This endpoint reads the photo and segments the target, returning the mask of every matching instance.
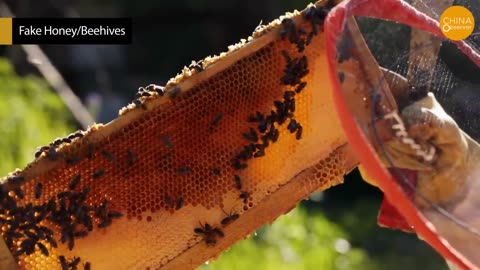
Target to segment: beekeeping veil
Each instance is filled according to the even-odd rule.
[[[480,137],[479,106],[478,80],[480,59],[474,25],[464,9],[478,15],[478,3],[467,1],[455,3],[463,6],[460,13],[456,10],[446,16],[443,12],[452,5],[452,1],[414,1],[413,6],[403,1],[386,0],[382,1],[351,1],[341,2],[329,15],[325,24],[326,44],[331,77],[335,80],[333,89],[336,106],[349,141],[360,159],[363,171],[370,176],[385,194],[385,200],[381,207],[378,221],[380,225],[417,233],[447,259],[463,267],[475,268],[480,266],[480,260],[477,250],[480,246],[480,203],[478,193],[480,182],[480,149],[477,141]],[[473,33],[460,38],[452,32],[467,30]]]

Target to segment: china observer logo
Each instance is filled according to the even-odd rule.
[[[443,34],[448,38],[455,41],[463,40],[472,34],[475,25],[475,21],[472,13],[466,8],[462,6],[451,6],[444,11],[440,17],[440,28]]]

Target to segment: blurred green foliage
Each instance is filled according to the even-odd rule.
[[[365,251],[359,248],[351,248],[348,240],[348,234],[339,226],[333,223],[320,213],[308,214],[303,208],[297,208],[288,214],[281,217],[271,225],[264,226],[256,235],[235,245],[232,249],[222,254],[219,260],[203,267],[204,270],[209,269],[287,269],[341,269],[345,270],[364,269],[377,269],[364,267],[371,264]]]
[[[19,77],[15,72],[13,67],[7,59],[0,58],[0,148],[2,151],[2,161],[0,164],[0,175],[5,175],[17,168],[23,168],[25,165],[33,160],[35,151],[37,147],[47,144],[56,138],[66,135],[73,130],[73,126],[70,124],[71,116],[61,99],[52,91],[44,80],[34,75],[30,75],[23,77]]]
[[[279,269],[366,270],[374,270],[433,269],[437,270],[448,269],[444,261],[429,247],[414,235],[408,235],[404,233],[381,228],[376,225],[376,211],[379,203],[372,200],[363,199],[354,203],[349,209],[342,209],[332,204],[326,205],[322,202],[322,208],[331,208],[326,211],[310,207],[319,203],[302,203],[295,209],[288,214],[280,217],[271,225],[265,225],[249,238],[234,245],[230,250],[225,252],[217,259],[201,267],[202,270],[210,270],[227,269],[231,270],[250,269],[275,270]]]

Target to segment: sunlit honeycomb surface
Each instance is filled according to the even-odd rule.
[[[299,52],[296,46],[277,37],[261,48],[238,60],[232,65],[188,89],[182,89],[177,98],[155,95],[141,100],[147,104],[154,104],[147,111],[137,108],[120,117],[118,121],[137,110],[143,113],[99,139],[92,134],[101,134],[106,127],[96,126],[83,137],[63,146],[58,154],[59,159],[52,168],[28,180],[23,187],[25,197],[19,204],[42,204],[66,190],[74,177],[80,174],[81,180],[73,191],[80,191],[89,186],[91,191],[85,202],[92,207],[107,199],[110,210],[121,212],[123,217],[113,220],[111,225],[105,228],[96,228],[100,220],[94,218],[94,228],[85,238],[76,238],[73,250],[69,251],[66,244],[58,243],[58,248],[53,248],[45,241],[50,256],[44,256],[37,248],[34,254],[20,256],[19,265],[25,269],[60,269],[59,256],[80,257],[79,270],[85,262],[91,263],[91,269],[157,269],[193,245],[204,244],[204,238],[194,233],[193,229],[205,223],[222,228],[225,234],[236,222],[224,227],[219,222],[229,214],[237,213],[242,215],[305,169],[314,168],[309,180],[312,188],[328,187],[337,183],[344,170],[343,157],[319,151],[329,145],[333,149],[341,144],[338,140],[340,129],[333,115],[333,105],[326,87],[329,83],[323,51],[323,38],[321,32],[303,52]],[[242,134],[259,125],[246,120],[257,112],[267,115],[275,109],[274,101],[283,99],[284,91],[296,89],[280,83],[287,62],[281,51],[287,51],[291,58],[307,56],[309,73],[301,79],[308,84],[303,91],[295,95],[296,108],[293,117],[304,127],[301,139],[287,129],[288,121],[278,126],[279,140],[265,148],[265,155],[244,162],[248,167],[242,170],[233,169],[232,160],[249,142]],[[55,230],[55,239],[60,239],[59,227],[43,220],[41,224]],[[34,199],[37,183],[43,183],[42,193],[39,199]],[[79,157],[78,164],[68,164],[65,160]],[[241,189],[235,184],[234,175],[238,175],[241,180]],[[301,27],[311,32],[311,25],[305,21]],[[250,195],[246,198],[239,198],[242,191]],[[44,152],[40,161],[49,162]],[[29,169],[36,169],[34,164]]]

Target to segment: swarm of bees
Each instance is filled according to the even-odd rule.
[[[20,200],[24,198],[24,193],[20,186],[26,179],[19,175],[10,175],[7,179],[7,184],[17,186],[12,189],[14,197],[4,187],[0,191],[0,216],[8,216],[8,219],[0,218],[0,223],[4,225],[7,229],[4,234],[5,243],[12,250],[12,254],[16,257],[33,254],[37,249],[45,256],[50,256],[49,251],[45,245],[47,242],[53,249],[58,247],[58,241],[67,245],[69,250],[73,250],[75,243],[75,239],[86,237],[94,228],[94,220],[98,221],[96,228],[105,228],[111,225],[113,220],[122,217],[122,213],[110,210],[106,200],[98,205],[91,205],[86,203],[90,190],[89,186],[79,190],[82,176],[78,173],[70,180],[67,190],[60,191],[45,202],[35,206],[31,203],[24,205],[18,205],[16,198]],[[83,131],[78,131],[64,138],[59,138],[48,146],[40,147],[35,154],[36,159],[45,154],[48,160],[54,161],[64,158],[67,165],[72,166],[81,161],[81,157],[77,156],[71,157],[63,157],[55,150],[64,143],[71,143],[76,139],[84,136]],[[59,256],[59,262],[62,269],[77,269],[81,260],[78,256],[68,260],[63,256]],[[37,182],[34,189],[34,199],[39,200],[43,195],[43,183]],[[54,239],[54,232],[46,226],[42,225],[45,220],[59,228],[60,234],[60,239]],[[106,173],[105,169],[99,169],[91,174],[92,179],[99,179]],[[108,161],[115,161],[115,156],[108,150],[101,153]],[[87,159],[92,155],[96,148],[90,147],[90,152],[86,154]],[[90,262],[84,263],[84,269],[90,269]]]

